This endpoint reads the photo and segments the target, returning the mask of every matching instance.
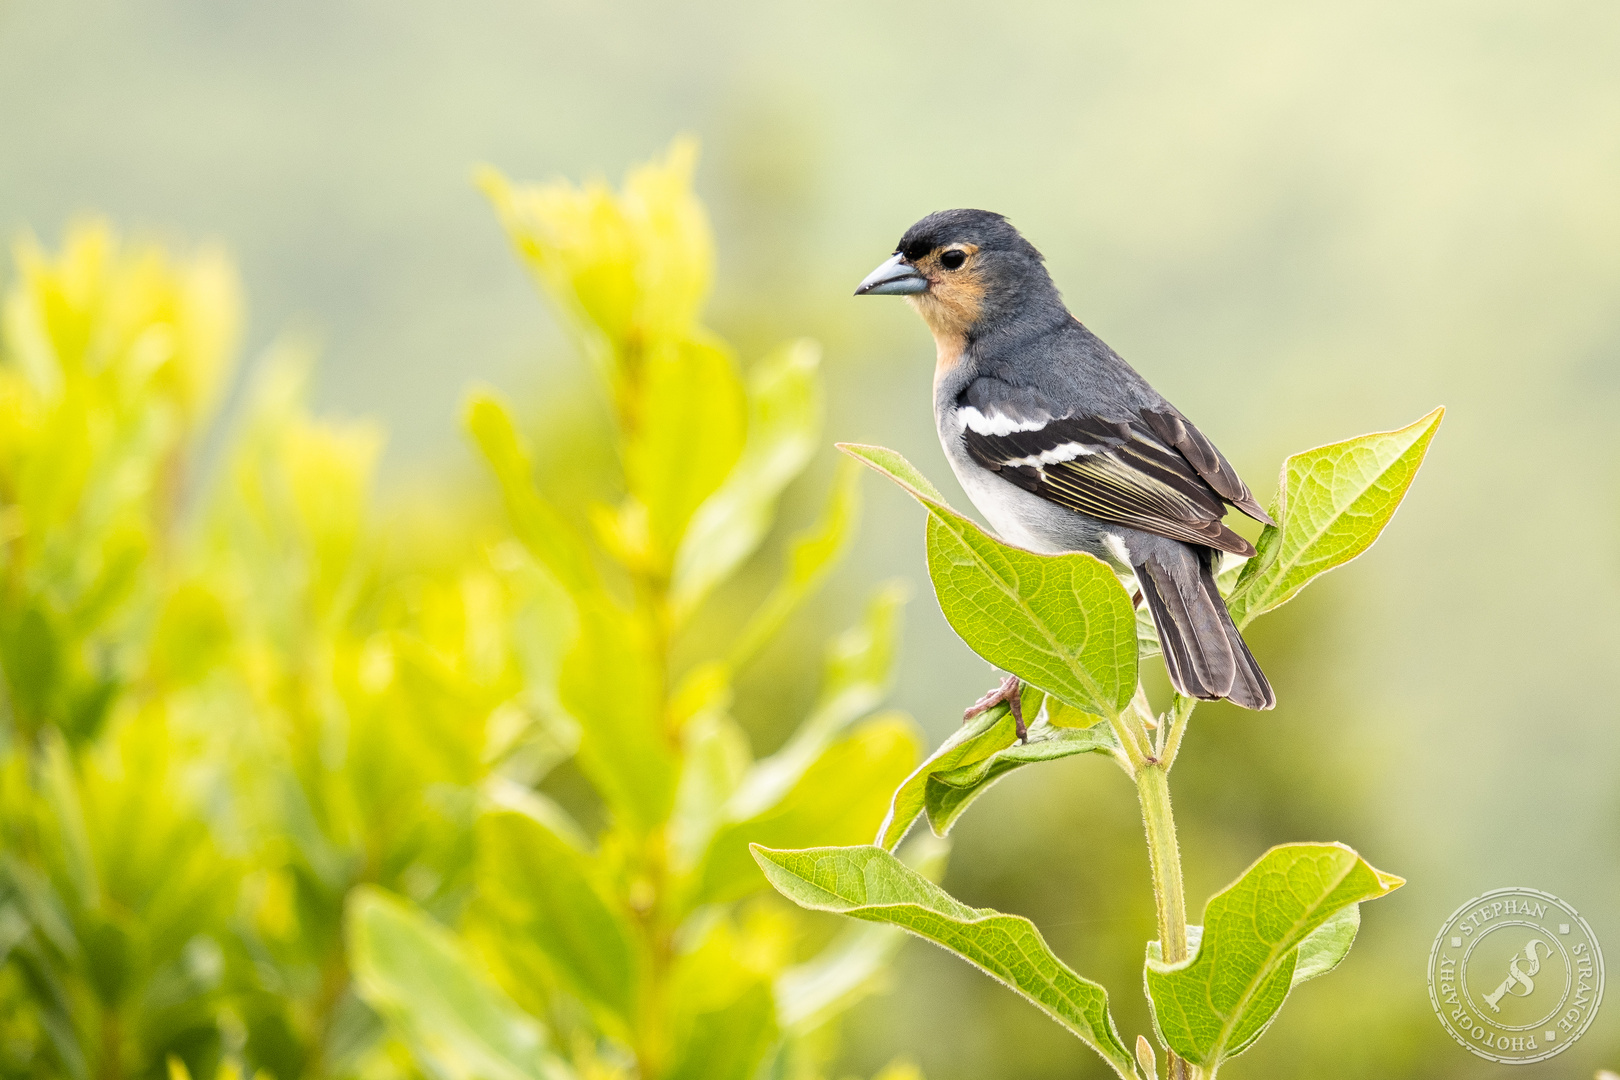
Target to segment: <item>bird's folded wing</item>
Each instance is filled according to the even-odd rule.
[[[1177,450],[1211,488],[1225,500],[1252,518],[1268,525],[1276,524],[1258,503],[1231,465],[1207,437],[1177,412],[1172,409],[1159,410],[1142,410],[1140,416],[1145,425],[1164,442]]]
[[[965,412],[964,444],[976,462],[1037,495],[1099,519],[1162,536],[1246,556],[1254,554],[1252,544],[1222,523],[1227,501],[1261,520],[1269,521],[1231,467],[1207,439],[1177,414],[1145,411],[1132,419],[1113,420],[1082,416],[1040,418],[1021,408],[1015,420],[969,407]]]

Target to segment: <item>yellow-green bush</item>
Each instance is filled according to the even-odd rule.
[[[102,223],[75,227],[56,256],[25,240],[5,299],[0,368],[0,1075],[110,1078],[173,1075],[732,1078],[817,1076],[825,1064],[830,1020],[872,985],[895,943],[887,930],[861,927],[835,938],[768,896],[746,845],[850,844],[868,839],[919,749],[909,720],[881,712],[902,600],[896,587],[879,590],[862,622],[831,645],[819,704],[782,749],[757,762],[730,707],[732,679],[817,585],[843,549],[857,511],[855,477],[840,471],[819,520],[790,543],[782,577],[728,640],[692,640],[692,617],[761,547],[783,492],[817,448],[821,408],[815,345],[794,341],[745,369],[700,319],[713,257],[705,215],[689,189],[694,151],[679,143],[666,160],[633,171],[624,187],[516,187],[490,171],[480,179],[519,251],[599,371],[611,401],[621,478],[580,505],[555,502],[546,474],[496,395],[475,393],[465,415],[505,511],[435,526],[432,542],[414,538],[409,513],[379,511],[370,491],[384,437],[372,424],[317,419],[304,406],[305,358],[285,347],[263,359],[214,461],[199,453],[234,371],[241,299],[227,260],[211,249],[184,255],[122,241]]]

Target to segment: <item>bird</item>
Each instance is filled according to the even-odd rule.
[[[1181,695],[1207,700],[1224,699],[1254,711],[1273,708],[1276,695],[1234,623],[1215,583],[1221,553],[1251,557],[1256,548],[1222,520],[1232,507],[1266,525],[1275,524],[1216,446],[1109,346],[1070,313],[1039,252],[1001,213],[955,208],[929,214],[905,231],[892,255],[858,285],[856,296],[903,295],[921,316],[935,340],[934,412],[942,449],[968,497],[1004,541],[1042,554],[1086,552],[1109,564],[1152,616],[1170,682]],[[1025,734],[1015,676],[968,709],[968,717],[1002,700],[1013,709],[1021,739]]]

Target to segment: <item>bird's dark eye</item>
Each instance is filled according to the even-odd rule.
[[[966,253],[958,249],[953,249],[945,252],[941,255],[940,260],[943,267],[948,270],[956,270],[962,267],[966,260]]]

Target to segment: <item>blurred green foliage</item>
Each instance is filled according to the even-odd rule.
[[[313,417],[304,405],[308,357],[284,345],[262,361],[213,461],[201,451],[235,366],[241,297],[228,260],[210,248],[184,254],[122,240],[100,222],[75,227],[57,254],[20,243],[0,344],[0,1076],[102,1078],[263,1074],[270,1077],[815,1078],[826,1067],[838,1014],[873,987],[896,943],[895,930],[861,926],[839,934],[768,895],[746,845],[850,844],[869,838],[920,749],[911,720],[880,709],[893,662],[904,590],[879,587],[862,622],[831,642],[816,707],[779,751],[757,760],[731,708],[733,682],[843,553],[858,513],[855,469],[838,471],[819,519],[791,543],[779,581],[730,635],[692,631],[694,613],[761,548],[784,488],[804,471],[819,441],[822,407],[816,345],[792,341],[747,368],[700,320],[714,261],[708,222],[690,187],[696,150],[681,142],[666,159],[632,171],[624,187],[516,186],[489,170],[480,179],[518,250],[604,379],[621,469],[609,486],[563,503],[544,490],[513,412],[490,391],[473,394],[465,418],[506,512],[485,515],[446,498],[424,514],[379,511],[371,487],[384,435],[375,425]],[[912,858],[926,872],[941,850],[923,847]]]

